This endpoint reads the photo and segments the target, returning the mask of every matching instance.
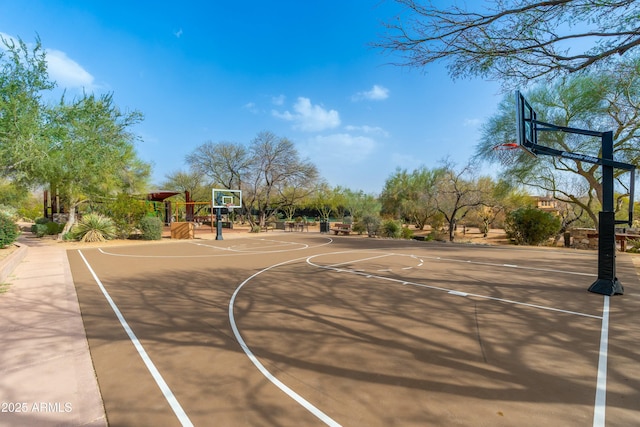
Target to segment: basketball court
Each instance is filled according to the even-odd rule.
[[[640,285],[630,255],[617,254],[617,272],[626,294],[612,297],[586,292],[597,276],[597,253],[562,249],[480,246],[280,232],[223,240],[194,240],[130,246],[115,246],[68,251],[69,259],[108,420],[111,426],[212,426],[511,426],[515,425],[616,426],[640,424],[640,380],[637,375],[637,362],[640,358]]]

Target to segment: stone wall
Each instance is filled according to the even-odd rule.
[[[597,233],[596,229],[588,228],[575,228],[570,230],[571,242],[571,247],[578,249],[598,249],[598,238],[589,238],[588,235]]]

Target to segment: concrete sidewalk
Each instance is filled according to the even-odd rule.
[[[107,422],[89,351],[76,293],[68,263],[65,249],[30,238],[21,236],[18,242],[28,246],[26,255],[4,282],[10,284],[9,290],[0,296],[0,427],[33,426],[106,426]]]

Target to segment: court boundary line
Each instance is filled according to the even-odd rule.
[[[174,413],[183,427],[193,427],[193,424],[166,382],[131,328],[123,315],[100,280],[81,250],[77,250],[79,254],[119,321],[136,350]]]
[[[306,256],[278,263],[265,268],[253,274],[243,281],[235,290],[229,303],[228,314],[229,319],[232,330],[237,341],[243,351],[258,370],[272,383],[292,399],[311,413],[327,425],[333,427],[343,427],[321,410],[307,400],[272,374],[252,352],[240,334],[239,329],[235,320],[234,307],[236,298],[242,288],[250,281],[262,273],[278,267],[284,265],[306,259],[309,256]]]
[[[287,242],[282,243],[296,244],[304,247],[271,251],[252,250],[244,251],[235,251],[229,248],[223,248],[205,244],[198,242],[193,242],[189,241],[185,243],[197,246],[201,246],[226,252],[227,253],[223,253],[200,255],[148,255],[126,254],[120,254],[111,252],[99,247],[98,251],[103,254],[108,256],[121,257],[157,259],[168,258],[174,258],[178,259],[182,258],[186,259],[191,258],[206,258],[232,256],[247,255],[256,255],[289,252],[308,249],[312,249],[329,245],[333,243],[333,239],[329,237],[321,236],[321,238],[329,240],[325,242],[312,247],[307,244]],[[262,239],[258,239],[264,241],[272,241],[274,240]],[[270,248],[274,246],[266,246]]]
[[[593,427],[604,427],[606,415],[607,372],[608,356],[608,341],[609,317],[610,297],[605,295],[603,306],[603,315],[601,333],[597,380],[593,420]]]
[[[358,251],[340,251],[338,252],[312,255],[307,258],[306,262],[310,265],[318,268],[347,273],[360,275],[369,278],[373,278],[386,281],[395,282],[404,285],[408,285],[430,289],[445,292],[452,295],[465,297],[469,296],[484,299],[511,304],[574,315],[602,320],[602,316],[598,316],[590,314],[565,310],[544,306],[484,295],[459,291],[452,289],[405,280],[368,273],[364,271],[344,268],[336,268],[331,265],[325,266],[314,263],[310,260],[319,256],[360,252]],[[405,256],[409,257],[412,255],[392,253],[387,255]],[[484,265],[495,266],[504,266],[500,264],[480,263]],[[335,264],[333,265],[342,265],[351,262],[356,262],[360,260],[356,260]],[[525,268],[523,267],[508,267],[511,268]],[[377,257],[363,259],[364,260],[372,259]],[[430,257],[420,257],[425,259]]]

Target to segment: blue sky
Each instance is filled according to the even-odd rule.
[[[183,158],[206,141],[228,141],[248,144],[260,132],[266,130],[293,141],[302,156],[311,159],[328,183],[377,194],[397,167],[411,170],[420,166],[435,167],[446,156],[461,166],[472,156],[483,123],[494,113],[501,96],[499,84],[476,79],[451,81],[442,64],[419,70],[389,65],[397,59],[370,46],[385,32],[382,24],[406,13],[393,1],[295,0],[267,1],[94,1],[0,0],[0,33],[31,43],[38,34],[48,54],[50,76],[71,96],[85,92],[112,92],[119,108],[142,111],[146,119],[133,130],[142,138],[136,147],[141,158],[153,164],[153,182],[160,184],[168,173],[188,169]]]

